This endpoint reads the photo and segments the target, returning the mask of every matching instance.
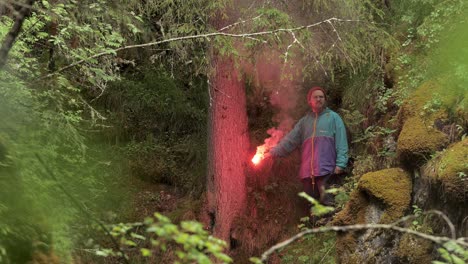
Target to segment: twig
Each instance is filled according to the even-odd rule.
[[[293,31],[291,31],[290,34],[291,34],[293,38],[293,42],[289,45],[288,46],[285,53],[285,57],[284,61],[286,64],[288,57],[289,51],[292,46],[297,43],[301,48],[305,50],[305,48],[302,44],[296,37]]]
[[[218,32],[224,31],[233,27],[237,26],[237,25],[246,23],[246,22],[255,20],[260,18],[263,14],[259,15],[250,19],[246,20],[241,20],[232,24],[226,26],[218,30]]]
[[[330,253],[332,248],[334,247],[337,247],[336,246],[336,241],[333,246],[333,247],[331,247],[327,250],[327,251],[323,256],[319,263],[319,264],[323,262],[324,261],[326,256]]]
[[[337,36],[338,40],[342,41],[342,40],[338,32],[331,21],[330,20],[326,21],[329,23],[327,24],[330,24],[333,29],[333,32],[335,32]]]
[[[354,73],[355,71],[355,69],[351,59],[350,59],[348,54],[344,52],[344,50],[339,47],[341,46],[337,45],[336,44],[336,48],[343,54],[345,58],[348,62],[353,70]],[[322,29],[322,30],[332,42],[333,40],[335,45],[336,42],[338,41],[334,41],[334,38],[328,34],[328,32],[324,30],[322,26],[319,27]],[[338,40],[342,41],[342,40],[336,29],[332,23],[330,23],[330,24],[334,30],[332,31],[336,32],[336,34],[338,38]]]
[[[209,79],[210,78],[207,78],[207,82],[208,86],[207,84],[209,99],[209,108],[211,108],[213,103],[213,98],[211,92],[211,87],[210,89],[211,85]]]
[[[89,108],[91,113],[92,118],[93,120],[95,115],[96,115],[98,119],[105,120],[106,120],[106,117],[105,117],[98,111],[93,107],[84,99],[80,96],[79,95],[79,99]],[[97,99],[99,97],[98,95]],[[102,93],[101,94],[102,96]]]
[[[451,237],[454,241],[456,238],[456,234],[455,227],[451,220],[443,213],[441,211],[435,210],[431,210],[424,213],[428,215],[431,214],[435,214],[441,217],[447,224],[450,230],[451,236]]]

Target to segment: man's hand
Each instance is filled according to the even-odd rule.
[[[334,174],[342,174],[344,172],[342,168],[338,166],[336,166],[334,172]]]
[[[272,159],[273,158],[272,155],[268,152],[266,152],[263,157],[263,160]]]

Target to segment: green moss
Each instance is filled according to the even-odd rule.
[[[441,79],[428,81],[424,83],[413,92],[404,103],[401,108],[399,114],[399,120],[401,131],[398,140],[398,152],[403,159],[407,161],[419,161],[424,157],[444,147],[448,142],[448,137],[443,133],[436,129],[434,123],[443,123],[449,119],[449,112],[454,113],[458,116],[463,118],[464,113],[458,113],[464,109],[459,102],[466,97],[466,92],[453,86],[449,85],[449,80]]]
[[[364,174],[359,181],[357,190],[353,191],[350,199],[343,210],[337,214],[331,224],[334,225],[366,224],[366,216],[369,206],[369,195],[381,201],[386,206],[385,211],[381,217],[379,223],[388,223],[393,222],[404,216],[404,212],[409,208],[412,188],[411,177],[403,170],[399,168],[393,168]],[[344,234],[338,234],[336,249],[338,260],[345,263],[362,263],[361,256],[353,253],[356,251],[358,233],[354,232],[348,232]],[[340,259],[340,256],[346,256],[346,259]]]
[[[468,194],[468,138],[465,139],[451,146],[447,149],[436,159],[435,159],[426,167],[426,172],[429,177],[436,181],[439,181],[445,190],[445,195],[456,201],[464,202]],[[431,168],[429,171],[427,168]]]
[[[365,224],[365,213],[369,202],[364,193],[356,190],[351,193],[350,200],[346,204],[345,208],[336,215],[330,225],[337,225],[344,226],[342,225]],[[355,258],[359,258],[351,253],[355,251],[357,246],[356,233],[354,232],[348,232],[344,233],[339,233],[337,236],[336,251],[336,255],[340,262],[353,263],[361,263]],[[341,261],[341,256],[347,256],[346,261]]]
[[[357,224],[361,224],[365,223],[365,210],[368,205],[368,201],[363,193],[356,190],[351,193],[350,200],[346,204],[344,209],[337,214],[332,221],[332,225],[340,225],[338,226]]]
[[[356,237],[355,232],[347,232],[345,233],[339,234],[337,235],[336,252],[337,262],[340,263],[358,263],[360,262],[356,260],[360,257],[359,256],[352,253],[356,251],[357,244],[357,240]],[[346,259],[342,258],[346,255]]]
[[[449,82],[446,80],[441,79],[437,80],[431,80],[424,83],[413,92],[403,104],[399,114],[404,123],[408,118],[420,115],[427,117],[427,121],[438,119],[445,119],[447,115],[446,109],[450,109],[456,105],[457,100],[458,100],[465,95],[458,89],[452,87],[448,87],[443,84]],[[440,100],[440,106],[433,106],[433,109],[427,109],[432,107],[430,102],[435,100]]]
[[[424,263],[431,263],[432,259],[431,253],[433,248],[432,243],[428,240],[423,239],[415,237],[409,234],[404,234],[401,239],[398,246],[397,255],[401,258],[403,263],[415,264]]]
[[[362,176],[359,182],[359,190],[366,192],[370,195],[375,197],[384,203],[387,207],[379,222],[382,223],[391,223],[404,216],[404,212],[409,208],[411,198],[412,184],[410,175],[400,168],[393,168],[369,173]]]
[[[447,136],[443,133],[435,129],[430,125],[424,122],[421,117],[415,116],[408,119],[405,123],[398,139],[397,150],[400,156],[407,160],[417,161],[429,154],[441,149],[447,144],[448,140]]]

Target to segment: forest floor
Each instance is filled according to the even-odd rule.
[[[138,178],[132,179],[131,187],[134,191],[129,215],[130,221],[142,221],[146,217],[151,217],[156,212],[163,214],[170,218],[175,223],[186,220],[196,220],[199,214],[201,202],[197,199],[180,191],[176,187],[158,183],[153,183],[142,180]]]

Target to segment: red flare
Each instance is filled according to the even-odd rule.
[[[263,158],[264,158],[266,150],[267,150],[265,145],[257,147],[257,149],[256,153],[252,159],[253,160],[251,160],[254,165],[258,165]]]

